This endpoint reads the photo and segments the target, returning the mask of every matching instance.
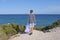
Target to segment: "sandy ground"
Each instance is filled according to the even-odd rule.
[[[41,31],[34,30],[33,34],[32,35],[24,34],[20,34],[20,33],[13,36],[8,40],[60,40],[60,27],[55,28],[50,30],[52,32],[47,32],[45,33]]]

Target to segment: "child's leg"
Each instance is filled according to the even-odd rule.
[[[30,32],[33,33],[33,29],[34,25],[32,23],[30,26]]]
[[[33,30],[34,24],[30,24],[30,34],[29,34],[30,36],[33,32]]]
[[[30,27],[30,33],[33,33],[33,27]]]

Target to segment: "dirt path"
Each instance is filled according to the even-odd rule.
[[[9,40],[60,40],[60,27],[58,27],[49,31],[51,31],[52,32],[48,32],[44,33],[41,31],[34,30],[33,34],[32,35],[24,34],[20,34],[20,33],[11,37]]]

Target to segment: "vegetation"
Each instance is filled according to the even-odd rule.
[[[39,26],[41,27],[34,27],[35,30],[43,31],[55,28],[56,27],[60,26],[60,20],[59,20],[55,21],[55,22],[44,27]]]
[[[44,28],[43,29],[47,30],[52,29],[56,27],[60,26],[60,20],[57,20],[57,21],[49,25]]]
[[[20,32],[20,33],[24,31],[25,28],[24,25],[20,25],[13,23],[9,23],[11,24],[4,24],[0,25],[0,40],[6,40],[11,37],[11,36],[16,34]]]
[[[35,31],[36,30],[42,31],[43,29],[43,27],[41,26],[39,27],[34,27]]]
[[[8,40],[8,38],[3,29],[0,27],[0,40]]]
[[[2,27],[4,31],[7,35],[9,37],[17,33],[16,31],[11,25],[7,24],[4,24],[0,27]]]
[[[13,35],[14,35],[20,32],[20,33],[23,32],[24,32],[25,28],[25,26],[23,25],[19,25],[15,23],[12,23],[8,24],[4,24],[0,25],[0,40],[6,40]],[[60,20],[57,20],[57,21],[45,27],[40,27],[42,26],[38,27],[34,27],[35,30],[43,31],[44,30],[48,30],[56,27],[60,25]]]
[[[23,25],[19,25],[20,32],[24,32],[25,28],[25,26]]]

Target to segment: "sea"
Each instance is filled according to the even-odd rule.
[[[11,23],[16,23],[22,25],[27,25],[28,23],[28,18],[29,14],[0,14],[0,24],[4,24]],[[36,26],[45,26],[51,24],[57,20],[60,20],[60,14],[34,14],[36,18],[36,24],[35,22]]]

